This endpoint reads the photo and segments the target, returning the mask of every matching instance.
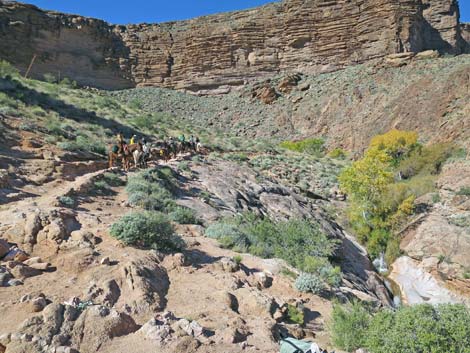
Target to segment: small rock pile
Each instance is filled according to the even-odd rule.
[[[15,246],[11,246],[6,240],[0,238],[0,287],[6,287],[22,285],[24,280],[27,278],[42,274],[42,272],[51,270],[51,264],[43,261],[40,257],[30,257],[27,253]]]

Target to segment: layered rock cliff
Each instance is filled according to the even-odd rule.
[[[102,21],[40,10],[32,6],[15,3],[0,3],[0,57],[15,63],[24,73],[35,54],[37,56],[31,74],[38,77],[47,72],[72,78],[81,84],[113,89],[134,86],[157,86],[190,90],[211,89],[223,86],[239,86],[251,79],[269,76],[279,72],[299,71],[305,73],[315,73],[334,70],[394,53],[432,49],[453,53],[463,52],[465,45],[459,20],[458,5],[455,0],[353,0],[285,0],[255,9],[209,16],[186,21],[161,24],[147,24],[124,26],[113,26]]]

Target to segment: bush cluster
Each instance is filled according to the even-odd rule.
[[[324,284],[335,286],[339,285],[341,281],[341,274],[339,268],[333,266],[328,259],[332,256],[337,246],[337,241],[328,238],[317,225],[305,220],[293,219],[286,221],[275,221],[267,217],[260,217],[252,213],[244,213],[244,214],[222,220],[209,226],[206,230],[206,236],[217,239],[223,247],[231,248],[237,251],[246,252],[265,258],[278,258],[283,259],[296,268],[308,274],[314,274]]]
[[[286,149],[297,152],[301,153],[305,153],[317,156],[319,156],[323,153],[325,140],[318,138],[309,138],[299,141],[284,141],[280,143],[280,147]]]
[[[343,171],[339,177],[341,187],[348,195],[350,202],[348,217],[353,229],[361,241],[366,244],[369,252],[373,256],[377,256],[383,252],[387,252],[387,261],[392,262],[397,254],[394,233],[400,229],[414,212],[414,202],[417,197],[432,192],[435,188],[436,175],[440,172],[442,165],[453,153],[456,149],[452,144],[439,144],[428,146],[423,146],[418,143],[418,135],[414,132],[393,130],[385,134],[373,138],[363,158],[355,162]]]
[[[178,223],[187,224],[196,224],[200,221],[198,221],[193,210],[181,206],[177,206],[174,199],[177,191],[177,181],[171,168],[155,168],[146,170],[130,177],[126,189],[128,195],[130,204],[134,206],[140,207],[148,211],[157,211],[162,212],[168,215],[170,219]]]
[[[157,250],[164,251],[178,251],[184,248],[184,241],[174,233],[174,230],[167,216],[159,212],[150,212],[146,211],[144,212],[132,213],[124,216],[117,222],[111,226],[110,234],[121,241],[126,245],[132,245],[144,247],[150,247]]]
[[[373,315],[358,303],[344,307],[335,304],[333,312],[331,329],[334,343],[340,348],[350,351],[360,348],[365,348],[372,353],[387,353],[391,352],[398,353],[427,353],[431,352],[470,353],[470,311],[466,306],[458,304],[446,304],[435,306],[425,304],[409,307],[403,307],[395,312],[390,310],[383,310]]]

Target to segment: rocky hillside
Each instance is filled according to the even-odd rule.
[[[247,86],[243,90],[213,97],[200,96],[159,88],[141,88],[111,93],[126,102],[137,104],[149,112],[168,112],[191,125],[202,127],[215,133],[239,136],[239,146],[257,142],[263,147],[262,141],[277,144],[281,139],[304,138],[313,136],[325,138],[330,148],[340,147],[357,152],[366,147],[373,136],[386,132],[393,128],[418,131],[424,142],[457,141],[469,147],[470,135],[470,102],[469,98],[470,82],[470,55],[438,58],[437,52],[427,52],[416,55],[396,55],[336,72],[317,75],[279,75],[272,79]]]
[[[209,16],[181,22],[122,26],[111,25],[99,20],[43,11],[35,7],[18,3],[0,2],[0,57],[14,63],[24,73],[35,56],[31,75],[38,78],[47,73],[76,80],[79,84],[112,89],[134,86],[155,86],[192,90],[211,90],[218,87],[243,86],[247,81],[271,76],[280,72],[298,72],[309,74],[332,71],[395,53],[416,52],[431,49],[444,53],[460,53],[466,50],[466,27],[460,25],[457,0],[419,1],[376,0],[332,1],[308,0],[285,0],[252,10]]]
[[[313,339],[325,347],[331,347],[329,326],[333,298],[343,301],[356,297],[376,307],[392,305],[392,294],[381,277],[376,274],[366,252],[335,220],[331,204],[335,202],[330,191],[337,183],[328,172],[337,173],[341,165],[327,158],[317,159],[309,177],[317,179],[310,192],[296,192],[279,178],[258,172],[256,167],[231,161],[223,154],[192,156],[183,153],[169,163],[159,162],[146,171],[135,170],[126,175],[117,169],[107,170],[101,144],[110,141],[116,130],[154,135],[139,119],[156,117],[120,103],[104,93],[73,88],[64,82],[60,85],[23,79],[2,63],[0,133],[5,142],[0,149],[0,304],[0,352],[116,352],[132,345],[135,352],[145,352],[157,346],[161,352],[233,352],[250,351],[277,352],[280,332]],[[300,271],[286,261],[227,250],[205,234],[209,226],[229,216],[240,216],[247,211],[281,222],[299,217],[315,226],[315,234],[333,247],[328,260],[338,267],[334,284],[321,284],[318,294],[299,292],[293,284]],[[173,220],[164,222],[159,237],[169,230],[172,237],[185,244],[178,251],[152,250],[139,243],[126,245],[112,236],[112,226],[129,214],[151,214]],[[132,197],[131,180],[143,181],[155,174],[167,181],[153,180],[151,190],[158,185],[166,185],[155,198],[149,195],[150,206],[172,204],[176,213],[162,214],[144,210]],[[164,132],[180,131],[172,119]],[[289,157],[302,168],[303,157]],[[260,154],[258,158],[269,158],[269,154]],[[324,196],[315,195],[318,189]]]

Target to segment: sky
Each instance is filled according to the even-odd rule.
[[[144,22],[151,23],[157,23],[191,18],[203,15],[234,10],[244,9],[258,6],[267,3],[275,1],[271,0],[130,0],[24,0],[24,2],[34,4],[42,8],[102,19],[114,24],[119,24],[140,23]],[[461,16],[462,22],[470,22],[470,0],[460,0]]]
[[[145,23],[156,23],[187,19],[210,14],[235,10],[245,9],[276,1],[272,0],[130,0],[23,0],[19,1],[33,4],[41,8],[102,19],[114,24]]]

